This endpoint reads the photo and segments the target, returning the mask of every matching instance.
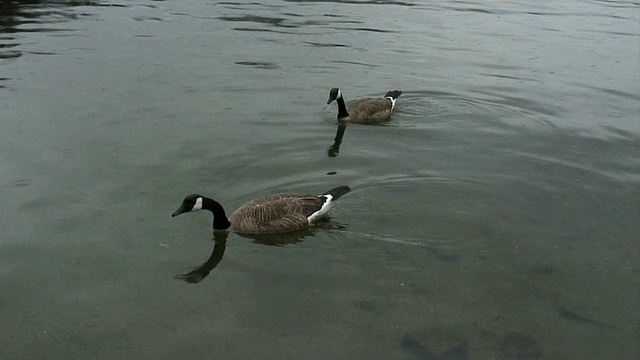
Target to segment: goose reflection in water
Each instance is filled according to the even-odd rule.
[[[229,233],[225,231],[214,231],[214,248],[209,258],[201,265],[195,268],[187,273],[176,275],[176,279],[182,280],[189,283],[198,283],[208,276],[211,271],[216,268],[223,258],[226,247],[227,238]]]
[[[346,128],[346,123],[342,122],[339,122],[335,138],[334,137],[334,142],[329,148],[327,152],[329,157],[335,157],[339,154],[340,148],[344,135]]]
[[[298,244],[308,237],[314,236],[321,229],[327,230],[329,229],[342,230],[346,228],[342,225],[330,222],[328,217],[319,221],[317,227],[289,233],[261,235],[255,235],[235,234],[245,238],[252,239],[253,243],[262,245],[282,247],[289,245]],[[205,279],[219,264],[222,260],[226,249],[227,239],[230,233],[227,231],[214,231],[213,236],[214,246],[210,256],[205,262],[186,273],[176,275],[175,278],[192,284],[198,283]]]

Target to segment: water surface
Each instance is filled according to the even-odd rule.
[[[562,1],[539,3],[520,1],[288,1],[216,1],[196,4],[155,1],[22,2],[2,5],[0,16],[0,199],[0,289],[1,359],[66,359],[117,358],[414,359],[447,356],[475,359],[539,358],[543,359],[638,358],[639,308],[640,180],[640,3],[631,1]],[[255,196],[280,191],[319,193],[344,183],[354,189],[336,205],[331,220],[304,234],[260,241],[231,234],[214,252],[210,216],[203,213],[169,218],[184,196],[196,191],[217,199],[231,210]],[[331,87],[340,87],[348,100],[402,89],[392,122],[383,126],[346,126],[339,148],[329,154],[338,130],[334,105],[324,105]],[[203,264],[215,265],[196,285],[175,278]]]

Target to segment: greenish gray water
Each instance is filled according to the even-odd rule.
[[[155,1],[116,2],[110,1],[3,3],[0,15],[0,199],[0,359],[86,359],[109,358],[168,359],[422,359],[466,343],[460,359],[634,359],[640,357],[640,268],[639,264],[640,212],[640,3],[631,1],[480,2],[468,1],[279,1],[269,2],[215,2],[192,4]],[[231,233],[220,265],[195,286],[173,278],[205,262],[213,249],[210,216],[202,213],[169,218],[187,193],[198,192],[214,197],[231,210],[257,195],[283,191],[319,193],[342,183],[354,188],[335,208],[331,220],[292,244],[272,247]],[[386,126],[347,126],[337,157],[326,156],[336,134],[335,107],[325,105],[330,87],[340,87],[348,100],[403,89],[393,120]]]

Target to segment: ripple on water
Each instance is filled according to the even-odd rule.
[[[363,66],[369,68],[378,68],[381,66],[379,65],[378,65],[367,63],[353,61],[333,60],[331,61],[327,61],[330,63],[343,64],[354,65]]]
[[[616,97],[620,97],[635,101],[638,104],[640,104],[640,94],[636,94],[628,92],[615,89],[595,86],[584,84],[581,86],[603,93],[605,95]],[[638,34],[633,34],[636,36]]]
[[[339,30],[357,31],[364,32],[385,33],[397,33],[397,31],[390,30],[378,28],[360,27],[337,27],[334,29]]]
[[[71,3],[57,3],[53,4],[44,2],[33,4],[26,4],[22,2],[3,2],[3,15],[6,19],[3,23],[3,32],[8,33],[31,32],[45,32],[70,31],[71,29],[48,27],[43,25],[66,23],[84,16],[92,16],[88,14],[77,12],[74,8],[79,4]],[[85,5],[83,1],[83,6],[102,6],[98,3],[88,2]]]
[[[233,22],[252,22],[262,24],[267,24],[275,26],[281,26],[285,20],[284,18],[273,17],[269,17],[253,15],[245,15],[243,16],[222,16],[218,17],[219,20]]]
[[[28,186],[31,184],[31,180],[29,179],[18,179],[20,180],[16,180],[13,185],[15,186],[13,187],[23,187]]]
[[[476,199],[489,197],[481,182],[466,181],[430,174],[397,174],[391,175],[374,176],[353,180],[350,183],[355,193],[364,192],[368,198],[393,199],[393,203],[386,202],[383,207],[360,209],[360,197],[354,195],[350,202],[350,208],[341,211],[346,212],[364,212],[375,223],[378,218],[400,218],[407,228],[396,234],[392,237],[402,242],[426,245],[440,251],[438,258],[455,257],[462,244],[473,243],[492,231],[480,223],[470,222],[466,215],[470,210],[468,204]],[[362,206],[370,206],[371,202],[363,200]],[[384,234],[386,230],[382,230],[377,234]],[[425,201],[414,201],[421,198]]]
[[[5,81],[11,80],[11,78],[5,77],[0,77],[0,88],[6,88],[7,86],[3,84],[1,83]]]
[[[549,128],[555,127],[549,118],[556,116],[561,110],[548,106],[544,106],[534,101],[514,96],[485,92],[484,96],[477,96],[483,92],[469,94],[423,90],[403,90],[403,95],[399,100],[394,119],[402,118],[399,126],[405,126],[423,128],[432,128],[437,127],[473,129],[493,133],[506,133],[519,130],[524,126],[530,127]]]
[[[73,21],[83,17],[94,16],[78,10],[78,6],[103,6],[97,2],[88,1],[81,4],[75,2],[65,3],[53,2],[2,2],[2,36],[0,36],[0,59],[16,59],[21,57],[25,54],[38,55],[57,55],[57,52],[36,49],[26,50],[20,49],[20,38],[3,34],[43,32],[51,36],[63,36],[76,30],[67,26]]]
[[[22,56],[22,52],[20,51],[11,50],[7,51],[0,51],[0,59],[8,59],[17,58]]]
[[[280,29],[284,28],[294,29],[303,28],[310,29],[327,27],[333,24],[361,24],[364,22],[357,20],[345,20],[339,19],[333,20],[331,16],[325,14],[315,19],[311,16],[287,12],[283,12],[278,14],[284,16],[269,16],[250,14],[234,14],[219,16],[216,18],[222,21],[233,22],[253,23],[264,27],[237,27],[233,30],[242,31],[255,31],[283,33],[301,35],[305,34],[310,35],[315,33],[288,32]],[[347,30],[377,32],[393,32],[384,29],[360,27],[350,28],[330,28],[334,30]],[[248,9],[238,9],[244,12]]]
[[[335,43],[325,43],[315,42],[305,41],[302,43],[315,47],[349,47],[348,45]]]
[[[246,61],[245,61],[238,61],[233,63],[240,65],[248,66],[260,69],[276,69],[280,68],[277,64],[269,62]]]
[[[363,5],[393,5],[406,6],[410,7],[411,6],[415,6],[415,4],[408,2],[397,1],[375,0],[284,0],[285,2],[298,3],[338,3],[342,4]]]
[[[164,19],[159,17],[147,16],[134,16],[132,19],[136,21],[144,22],[145,21],[152,21],[163,22],[168,21]]]
[[[281,8],[285,6],[283,5],[276,4],[272,4],[265,2],[234,2],[222,1],[214,4],[227,5],[239,6],[244,9],[245,7],[256,6],[266,8]]]

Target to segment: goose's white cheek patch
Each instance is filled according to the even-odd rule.
[[[198,197],[195,204],[194,205],[191,211],[197,211],[202,209],[202,201],[203,203],[202,197]]]

